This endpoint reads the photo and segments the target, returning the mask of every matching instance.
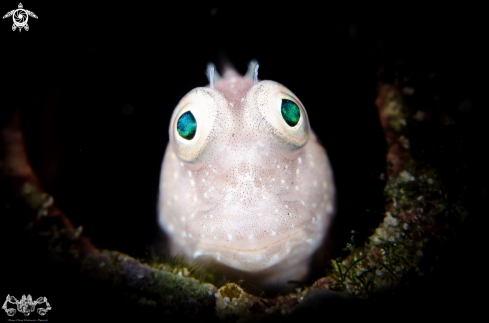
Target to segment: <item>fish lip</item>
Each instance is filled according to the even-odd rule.
[[[230,241],[221,241],[217,244],[215,240],[208,240],[200,241],[193,256],[194,258],[201,257],[211,257],[219,262],[232,268],[249,272],[257,272],[271,267],[286,260],[290,262],[290,256],[294,255],[294,262],[307,258],[315,249],[311,243],[306,243],[309,236],[305,230],[301,229],[296,229],[270,238],[259,248],[236,246],[239,242],[243,243],[243,241],[234,241],[234,246]]]
[[[298,234],[303,230],[299,228],[299,229],[292,230],[275,236],[261,239],[253,240],[236,240],[232,241],[226,240],[202,240],[201,245],[206,246],[210,246],[225,249],[241,252],[259,252],[267,249],[282,242],[284,242],[288,239]],[[237,247],[237,245],[244,245],[249,247],[243,248]],[[267,244],[257,248],[256,245],[264,245],[262,244]]]

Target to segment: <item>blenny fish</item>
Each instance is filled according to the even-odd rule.
[[[194,88],[181,99],[173,112],[169,128],[169,140],[162,165],[158,208],[160,226],[170,238],[172,254],[181,254],[190,259],[213,259],[227,268],[265,284],[280,284],[290,280],[300,280],[307,274],[311,257],[324,240],[333,219],[335,204],[335,190],[332,170],[326,152],[311,129],[305,107],[294,93],[279,83],[268,80],[258,80],[258,66],[255,60],[248,65],[248,71],[243,77],[231,67],[225,68],[222,78],[211,63],[208,67],[209,86]]]

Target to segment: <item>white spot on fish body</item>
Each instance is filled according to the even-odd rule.
[[[332,204],[328,204],[326,208],[327,213],[331,213],[333,211],[333,207]]]

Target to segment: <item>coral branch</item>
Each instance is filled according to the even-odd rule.
[[[413,121],[408,115],[408,110],[396,86],[389,84],[379,84],[376,105],[389,149],[386,157],[388,168],[387,184],[384,190],[386,201],[384,219],[364,246],[356,249],[353,240],[346,246],[352,254],[341,261],[334,260],[329,289],[339,290],[365,298],[370,296],[399,286],[408,273],[424,274],[418,265],[422,259],[426,246],[433,237],[441,239],[449,225],[436,225],[442,216],[444,222],[450,221],[453,228],[464,219],[466,213],[460,205],[452,205],[447,201],[441,181],[435,169],[412,158],[410,143],[408,136],[408,124]]]
[[[46,193],[42,187],[39,179],[32,169],[29,163],[25,146],[18,108],[5,128],[1,130],[1,143],[4,154],[4,158],[1,164],[0,173],[1,178],[10,182],[11,186],[11,198],[15,201],[20,201],[23,205],[28,207],[29,211],[24,212],[30,227],[35,231],[39,228],[42,222],[56,223],[56,227],[55,231],[47,232],[43,232],[44,235],[48,234],[59,239],[63,239],[69,241],[64,251],[68,253],[70,259],[65,259],[80,265],[88,256],[100,252],[90,241],[80,235],[81,227],[76,229],[66,215],[53,203],[53,199],[50,195]]]

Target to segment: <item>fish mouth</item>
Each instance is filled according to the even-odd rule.
[[[309,256],[315,248],[311,245],[314,239],[310,239],[310,235],[303,229],[297,229],[282,234],[253,241],[221,241],[201,239],[198,244],[194,257],[207,256],[233,268],[246,271],[259,271],[270,267],[290,257],[302,253],[301,259]]]

